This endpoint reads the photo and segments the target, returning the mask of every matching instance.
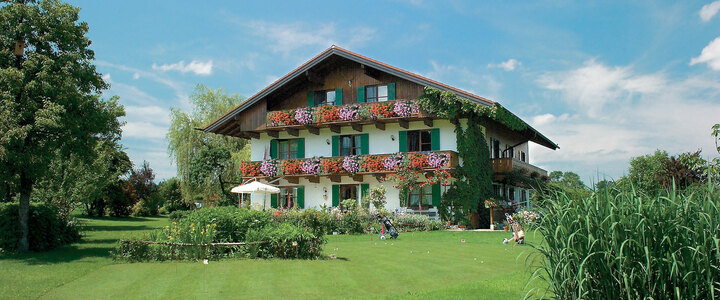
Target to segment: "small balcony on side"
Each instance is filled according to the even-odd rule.
[[[514,171],[518,171],[524,173],[532,178],[539,178],[547,176],[547,171],[543,169],[528,163],[515,158],[496,158],[491,160],[492,169],[493,173],[498,174],[506,174]]]

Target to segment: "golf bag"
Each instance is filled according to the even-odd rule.
[[[387,217],[382,215],[378,213],[377,216],[378,222],[380,222],[382,229],[380,236],[381,240],[385,238],[385,230],[389,234],[391,239],[395,239],[399,236],[399,232],[396,229],[392,223]]]

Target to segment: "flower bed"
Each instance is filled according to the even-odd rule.
[[[388,172],[395,172],[408,165],[412,170],[440,170],[450,167],[450,154],[446,152],[432,152],[426,153],[413,152],[409,153],[398,153],[386,155],[355,155],[340,157],[332,157],[328,158],[318,157],[303,159],[267,160],[256,162],[244,162],[239,165],[243,177],[268,176],[273,177],[281,174],[288,175],[322,175],[367,173]],[[448,178],[441,178],[436,181],[444,181]]]
[[[384,118],[405,117],[410,117],[420,113],[421,111],[415,100],[401,100],[395,101],[360,104],[352,104],[341,106],[336,106],[327,104],[319,107],[307,107],[290,110],[285,110],[268,112],[266,126],[271,127],[297,125],[309,125],[315,123],[346,121],[371,120]]]

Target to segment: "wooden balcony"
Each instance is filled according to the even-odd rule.
[[[497,158],[491,160],[491,162],[493,173],[508,173],[514,171],[519,171],[523,172],[532,177],[536,173],[538,177],[547,176],[547,171],[541,168],[532,165],[514,158]]]
[[[251,137],[258,138],[260,133],[264,132],[273,137],[277,138],[282,130],[293,136],[298,136],[300,130],[307,130],[312,134],[319,135],[319,128],[328,128],[335,133],[340,133],[342,127],[350,126],[354,130],[358,132],[363,132],[364,126],[369,125],[381,130],[385,130],[385,124],[390,123],[398,123],[400,127],[408,129],[410,121],[423,121],[426,126],[433,127],[433,122],[436,118],[419,110],[407,116],[399,116],[392,114],[387,116],[379,115],[374,115],[368,112],[368,109],[376,105],[394,105],[395,103],[414,100],[400,99],[390,101],[366,103],[350,104],[338,106],[333,106],[339,109],[343,107],[355,105],[359,107],[360,113],[358,119],[348,120],[338,119],[330,121],[317,121],[318,117],[314,115],[315,122],[305,125],[299,124],[295,121],[291,124],[273,124],[270,120],[266,121],[264,130],[256,130],[249,133]],[[279,112],[277,111],[267,112],[267,116]],[[299,108],[291,111],[297,111]]]
[[[336,172],[329,172],[322,170],[317,174],[306,174],[302,172],[288,172],[280,167],[284,161],[292,160],[296,162],[299,161],[303,162],[310,159],[333,159],[335,160],[344,158],[344,156],[334,157],[325,157],[298,159],[277,160],[278,171],[276,175],[272,176],[267,176],[259,172],[259,175],[254,176],[243,174],[243,180],[253,178],[271,180],[278,178],[282,178],[291,183],[299,184],[299,179],[304,178],[313,183],[319,183],[319,178],[324,177],[328,178],[333,182],[341,182],[342,177],[349,177],[358,182],[364,182],[364,176],[369,175],[374,177],[379,180],[395,171],[382,168],[375,168],[372,170],[368,170],[364,160],[367,156],[376,159],[383,159],[396,154],[370,154],[368,155],[358,155],[360,162],[360,167],[358,172],[353,173],[343,170]],[[445,165],[439,168],[436,168],[426,164],[418,171],[429,173],[439,169],[446,170],[451,172],[457,168],[458,164],[458,154],[454,151],[432,151],[430,152],[413,152],[401,153],[406,156],[405,163],[407,163],[407,156],[412,155],[419,155],[427,158],[428,153],[443,154],[447,154],[449,159]],[[262,161],[253,161],[248,164],[260,164]]]

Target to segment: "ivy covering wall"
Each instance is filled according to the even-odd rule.
[[[445,194],[441,204],[441,210],[447,220],[453,212],[457,221],[467,220],[470,213],[478,211],[480,218],[480,227],[489,228],[489,213],[484,206],[484,200],[494,197],[492,182],[492,170],[489,150],[482,124],[483,118],[487,117],[501,123],[514,130],[522,130],[527,128],[527,124],[499,105],[484,106],[459,97],[451,92],[443,92],[433,88],[425,88],[425,94],[418,98],[418,103],[423,111],[444,118],[457,121],[460,117],[469,119],[465,130],[459,121],[454,122],[457,142],[458,157],[462,159],[463,164],[457,168],[456,180]]]

